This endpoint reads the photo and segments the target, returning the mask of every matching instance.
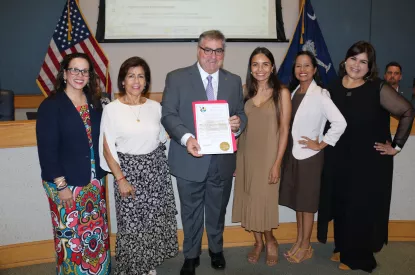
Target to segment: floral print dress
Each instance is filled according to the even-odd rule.
[[[71,209],[63,207],[59,198],[55,183],[51,182],[43,181],[43,185],[47,195],[50,207],[54,237],[54,241],[57,260],[56,274],[61,275],[105,275],[110,274],[111,267],[111,263],[109,243],[109,230],[107,220],[106,197],[105,183],[96,178],[94,153],[91,132],[91,126],[88,105],[84,105],[77,108],[84,123],[88,138],[90,147],[91,161],[91,182],[85,186],[67,186],[72,191],[74,203]]]

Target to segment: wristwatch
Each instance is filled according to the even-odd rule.
[[[394,148],[398,153],[401,152],[402,148],[397,145],[396,143],[392,143],[392,148]]]

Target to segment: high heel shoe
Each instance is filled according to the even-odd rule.
[[[301,248],[297,249],[295,253],[286,259],[291,263],[300,263],[308,259],[312,258],[314,249],[312,249],[311,244],[309,247],[305,249],[306,248]],[[304,253],[302,257],[300,259],[297,255],[297,254],[302,251],[304,251]]]

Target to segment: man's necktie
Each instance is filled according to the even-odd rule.
[[[208,83],[206,89],[206,93],[208,100],[215,100],[213,87],[212,82],[212,76],[210,75],[208,76],[207,77]]]

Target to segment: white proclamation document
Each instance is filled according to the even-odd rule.
[[[217,101],[201,101],[193,103],[193,107],[195,126],[197,140],[201,148],[199,152],[201,154],[219,154],[234,153],[235,149],[235,138],[231,131],[231,127],[229,121],[229,107],[227,102],[222,100]]]

